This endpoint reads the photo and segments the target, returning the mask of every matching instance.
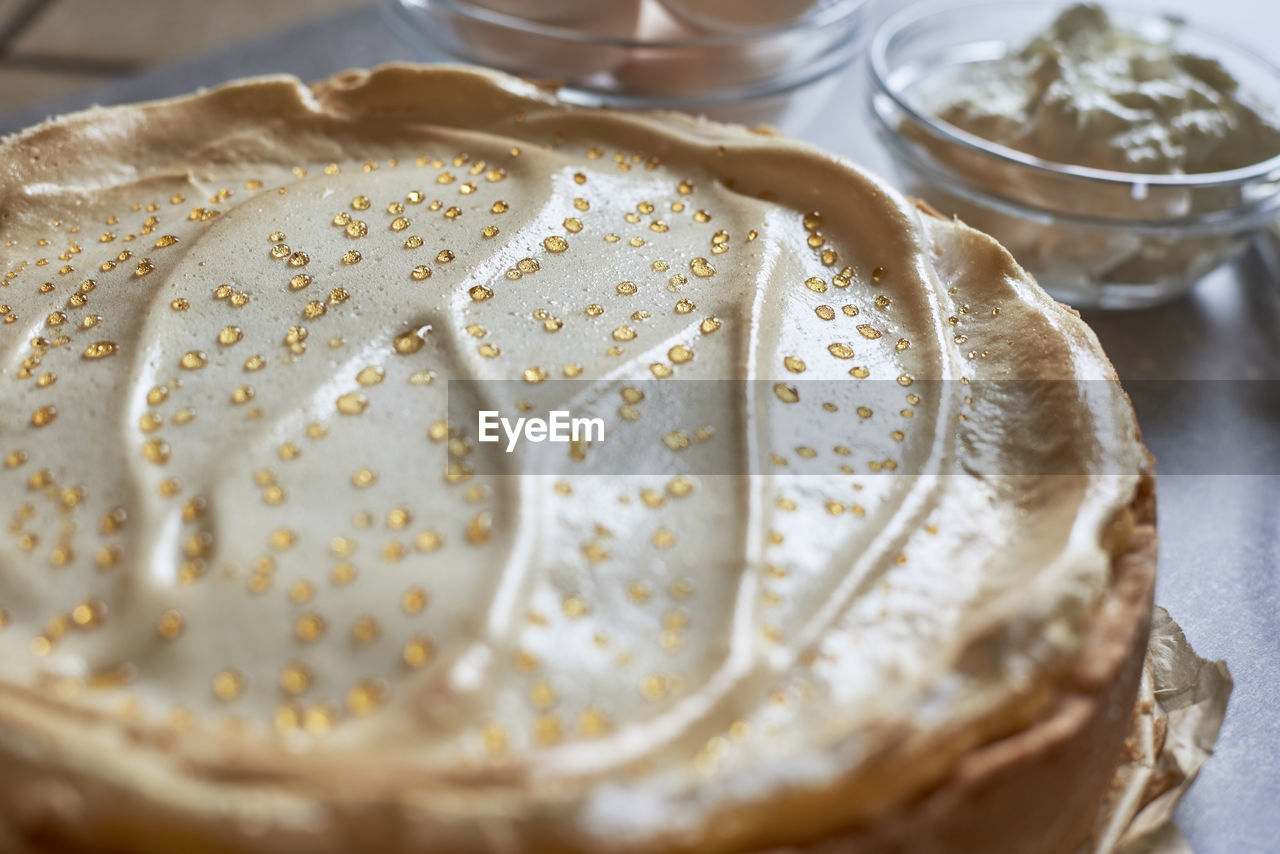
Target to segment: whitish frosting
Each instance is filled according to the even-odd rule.
[[[65,828],[176,816],[175,826],[242,847],[330,852],[376,842],[384,850],[721,849],[797,841],[888,808],[929,785],[968,747],[1033,717],[1109,582],[1103,532],[1130,501],[1145,457],[1128,404],[1113,381],[984,393],[981,379],[1113,380],[1112,370],[1085,324],[1048,298],[989,237],[928,215],[852,164],[797,143],[683,118],[568,110],[514,79],[454,69],[391,67],[306,89],[289,79],[257,79],[177,101],[86,112],[27,131],[0,148],[0,236],[3,240],[0,340],[0,769],[22,768],[22,795],[4,799],[0,819],[13,827],[52,814]],[[678,379],[830,380],[846,394],[834,412],[801,395],[811,432],[778,435],[744,403],[708,442],[753,437],[766,452],[751,477],[497,477],[440,471],[448,378],[650,380],[666,372]],[[682,414],[638,403],[625,442],[658,443]],[[858,414],[859,383],[901,381],[894,409]],[[874,461],[839,451],[862,435],[886,450]],[[1076,473],[1070,476],[993,476],[1022,463]],[[828,474],[787,477],[802,458]],[[874,474],[887,460],[923,474]]]
[[[1116,24],[1101,6],[1080,3],[1064,11],[1045,32],[1000,60],[970,64],[959,78],[948,83],[936,109],[946,121],[978,135],[1050,161],[1125,172],[1156,174],[1204,173],[1250,166],[1280,154],[1280,129],[1274,104],[1262,104],[1218,60],[1179,49],[1173,39],[1177,29],[1167,28],[1156,36]]]

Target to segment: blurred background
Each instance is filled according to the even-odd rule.
[[[213,50],[244,39],[320,19],[338,12],[373,6],[372,0],[0,0],[0,114],[97,84],[118,76],[132,74],[165,62]]]
[[[1216,754],[1178,810],[1178,822],[1193,848],[1203,854],[1274,851],[1280,835],[1280,720],[1274,699],[1280,680],[1280,475],[1276,474],[1280,369],[1280,226],[1277,220],[1271,237],[1201,276],[1187,295],[1140,311],[1090,311],[1085,314],[1126,383],[1195,381],[1218,396],[1165,412],[1134,396],[1146,438],[1161,459],[1161,566],[1156,599],[1180,622],[1201,655],[1229,661],[1237,685]],[[448,61],[461,40],[437,18],[394,15],[394,9],[456,6],[445,0],[0,0],[0,134],[10,134],[55,115],[91,106],[173,96],[242,76],[284,72],[309,80],[390,60]],[[792,134],[901,182],[885,145],[875,137],[865,48],[871,33],[908,0],[742,0],[734,7],[790,2],[827,10],[853,9],[842,30],[813,27],[800,45],[784,40],[752,49],[725,40],[656,56],[647,48],[638,53],[651,72],[625,78],[632,87],[661,83],[682,94],[700,82],[714,89],[736,70],[759,77],[757,89],[777,84],[765,120]],[[1280,37],[1280,3],[1270,0],[1115,0],[1115,6],[1177,16],[1229,39],[1273,66]],[[553,63],[575,60],[574,53],[536,42],[522,27],[489,44],[491,62],[520,59],[531,76],[554,77]],[[1259,464],[1204,474],[1205,465],[1222,467],[1216,446],[1253,455]],[[740,90],[724,87],[730,97],[674,106],[723,108],[745,106]],[[1007,22],[989,12],[968,23],[998,32]],[[618,83],[588,62],[589,83]],[[488,5],[524,2],[521,12],[552,0],[484,0]],[[592,12],[614,13],[620,0],[596,0]],[[1272,82],[1257,93],[1280,104],[1280,86]],[[780,79],[810,72],[813,82]],[[1280,176],[1269,176],[1269,186],[1280,195]],[[1074,0],[1041,1],[1054,10]]]

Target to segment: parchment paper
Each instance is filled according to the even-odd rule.
[[[1211,754],[1217,739],[1233,684],[1225,662],[1204,660],[1195,653],[1180,628],[1164,609],[1156,606],[1132,730],[1126,742],[1125,757],[1117,771],[1091,854],[1191,854],[1191,849],[1177,829],[1172,817],[1176,806]]]

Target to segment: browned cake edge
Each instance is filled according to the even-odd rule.
[[[1104,539],[1112,551],[1112,579],[1083,646],[1060,685],[1047,713],[1031,726],[973,750],[958,763],[944,781],[917,802],[872,826],[851,829],[799,849],[808,854],[927,854],[934,852],[1018,852],[1022,854],[1071,854],[1090,840],[1130,732],[1149,635],[1157,556],[1155,477],[1148,472],[1141,480],[1130,507],[1113,522]]]

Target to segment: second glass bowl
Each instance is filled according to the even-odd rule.
[[[1176,297],[1213,269],[1235,256],[1280,215],[1280,157],[1225,172],[1163,175],[1117,172],[1046,161],[966,132],[935,117],[922,98],[966,64],[1000,59],[1045,30],[1065,4],[1005,1],[914,5],[890,18],[873,37],[869,53],[872,83],[870,114],[908,192],[994,236],[1056,297],[1079,307],[1127,308],[1151,305]],[[1181,50],[1218,59],[1247,92],[1280,93],[1280,67],[1230,41],[1171,19],[1107,9],[1116,25],[1146,32],[1160,31]]]
[[[772,122],[784,127],[804,123],[794,115],[821,101],[810,96],[856,56],[863,42],[865,0],[819,0],[805,14],[779,26],[733,31],[699,32],[680,26],[654,0],[643,0],[638,27],[626,28],[627,35],[592,32],[566,24],[532,21],[461,0],[385,0],[384,7],[398,32],[424,47],[465,61],[556,84],[558,98],[569,103],[627,109],[674,109],[741,123]],[[616,0],[596,0],[602,10]]]

